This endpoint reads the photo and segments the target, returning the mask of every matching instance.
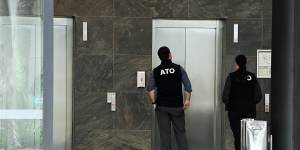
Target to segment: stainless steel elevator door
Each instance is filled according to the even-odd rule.
[[[184,28],[158,28],[156,29],[155,40],[155,49],[159,50],[158,49],[162,46],[165,46],[169,47],[172,53],[173,61],[175,63],[180,64],[184,69],[185,65],[185,35],[186,29]],[[157,124],[156,124],[152,127],[156,129],[154,134],[155,138],[153,139],[155,144],[154,143],[155,150],[160,150],[160,139]],[[160,61],[157,55],[157,53],[153,54],[155,61],[152,62],[154,66],[158,66],[160,63]],[[173,135],[172,136],[172,144],[175,149],[173,150],[177,150],[175,143],[175,139]]]
[[[157,55],[157,50],[162,46],[168,46],[170,49],[173,56],[173,62],[181,65],[187,72],[192,84],[193,89],[191,101],[191,106],[189,110],[185,112],[186,118],[186,131],[188,143],[190,150],[219,150],[221,146],[220,137],[217,137],[222,130],[216,128],[221,126],[221,120],[216,120],[219,111],[216,103],[220,101],[218,98],[219,94],[217,90],[219,88],[218,84],[219,80],[218,69],[220,65],[217,56],[221,55],[222,51],[220,49],[220,38],[218,36],[220,33],[219,24],[212,21],[203,21],[205,22],[197,21],[160,20],[153,23],[153,41],[152,64],[154,68],[160,64],[160,61]],[[154,122],[153,127],[154,129],[152,138],[153,142],[152,150],[160,150],[160,144],[159,133],[154,115],[155,124]],[[172,136],[172,150],[177,150],[176,143]]]
[[[191,100],[191,105],[190,109],[186,113],[186,122],[187,136],[190,149],[193,150],[201,149],[206,150],[214,150],[214,117],[215,85],[215,51],[216,47],[215,34],[215,29],[188,28],[186,30],[186,70],[191,81],[193,89]]]
[[[54,100],[55,98],[53,105],[54,105],[54,109],[53,114],[54,114],[53,127],[54,131],[53,136],[54,144],[55,142],[54,148],[58,150],[65,150],[66,136],[66,122],[67,118],[66,113],[61,112],[66,110],[66,101],[65,103],[66,96],[67,90],[66,92],[67,87],[66,82],[66,55],[67,57],[66,50],[66,31],[64,26],[54,26],[54,61],[54,80],[55,78],[54,85]]]
[[[155,36],[156,42],[155,49],[157,49],[157,50],[162,46],[168,46],[172,52],[173,62],[182,65],[184,68],[185,66],[185,31],[186,33],[185,28],[157,28],[156,31],[157,31]],[[160,65],[160,61],[158,57],[155,57],[157,62],[156,65]]]
[[[42,64],[43,60],[42,54],[41,29],[42,20],[38,17],[16,17],[12,18],[5,16],[0,16],[0,49],[1,55],[0,59],[5,58],[4,61],[7,66],[1,65],[0,72],[4,69],[3,79],[9,78],[8,82],[4,82],[3,87],[0,92],[8,90],[4,96],[0,94],[0,149],[21,149],[32,150],[41,149],[42,145],[43,129],[42,121],[43,123],[43,95],[42,91],[43,85],[43,68]],[[72,112],[72,57],[73,23],[72,19],[62,18],[54,18],[54,69],[53,74],[54,80],[53,84],[54,88],[53,99],[53,139],[54,150],[71,150]]]
[[[71,77],[72,71],[72,38],[73,40],[72,33],[72,26],[73,24],[71,19],[59,18],[54,18],[54,61],[53,68],[54,66],[53,75],[54,80],[53,85],[53,140],[54,150],[71,150],[71,134],[72,128],[71,124],[72,120],[72,110],[71,112],[72,106],[72,75]]]

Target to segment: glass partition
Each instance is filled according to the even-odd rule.
[[[42,133],[43,111],[43,73],[42,68],[43,64],[42,43],[42,13],[41,0],[2,0],[0,3],[0,150],[37,150],[42,149]]]

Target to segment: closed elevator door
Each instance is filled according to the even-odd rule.
[[[221,141],[219,136],[221,131],[221,122],[219,111],[218,103],[220,103],[219,94],[219,70],[220,55],[222,54],[220,45],[220,22],[216,21],[206,21],[162,20],[154,20],[153,25],[153,68],[160,64],[160,60],[157,56],[157,50],[162,46],[167,46],[170,48],[173,58],[173,62],[181,65],[186,71],[191,81],[193,89],[191,101],[191,106],[188,111],[185,112],[186,120],[186,131],[188,143],[190,150],[218,150],[221,146]],[[160,145],[159,132],[156,123],[154,123],[153,140],[152,150],[160,150]],[[173,150],[177,150],[176,143],[173,135],[172,142]]]
[[[0,101],[0,149],[3,150],[21,149],[25,150],[39,150],[42,148],[43,126],[42,124],[43,120],[43,69],[42,38],[41,25],[43,21],[40,17],[14,17],[0,16],[0,41],[1,63],[8,64],[0,66],[0,72],[6,74],[1,74]],[[71,150],[72,112],[72,59],[73,21],[69,18],[54,18],[54,38],[53,91],[53,144],[54,150]],[[2,84],[7,78],[8,80]]]
[[[71,136],[72,126],[72,52],[73,34],[72,36],[73,30],[73,20],[69,18],[55,18],[54,21],[54,53],[53,76],[54,80],[53,85],[53,106],[54,104],[53,111],[53,146],[55,150],[71,150],[71,140],[72,134]]]

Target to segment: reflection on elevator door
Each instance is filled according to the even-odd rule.
[[[173,62],[181,65],[187,71],[193,87],[190,109],[185,113],[186,117],[186,131],[190,150],[197,150],[201,149],[210,150],[221,150],[221,111],[219,95],[221,71],[220,72],[221,60],[221,39],[222,23],[219,21],[197,21],[191,20],[187,21],[183,20],[153,20],[153,40],[152,65],[154,69],[161,62],[157,56],[157,50],[162,46],[167,46],[170,48],[173,58]],[[153,125],[152,150],[160,150],[159,132],[157,128],[156,121]],[[173,139],[172,149],[177,150],[174,138]]]
[[[14,149],[38,150],[42,149],[43,125],[42,126],[43,114],[43,102],[42,83],[43,79],[42,62],[43,62],[41,42],[42,38],[40,33],[42,21],[40,18],[28,17],[16,17],[13,22],[5,16],[0,16],[0,50],[2,53],[0,58],[9,64],[0,67],[1,77],[10,82],[4,82],[1,89],[6,95],[0,94],[0,150],[16,150]],[[55,150],[71,150],[71,103],[71,88],[72,72],[71,68],[72,64],[72,25],[72,19],[54,18],[54,78],[54,91],[53,137]]]

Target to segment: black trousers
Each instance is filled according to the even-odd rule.
[[[161,142],[161,150],[172,150],[171,141],[171,124],[172,124],[177,144],[178,150],[188,150],[187,140],[186,138],[185,121],[185,117],[184,110],[181,108],[175,108],[161,107],[157,107],[156,110],[156,117],[157,119]]]
[[[255,118],[256,116],[255,112],[235,112],[229,111],[228,114],[228,116],[232,132],[233,132],[234,138],[235,150],[240,150],[241,148],[241,140],[240,142],[241,136],[241,120],[247,118]]]

